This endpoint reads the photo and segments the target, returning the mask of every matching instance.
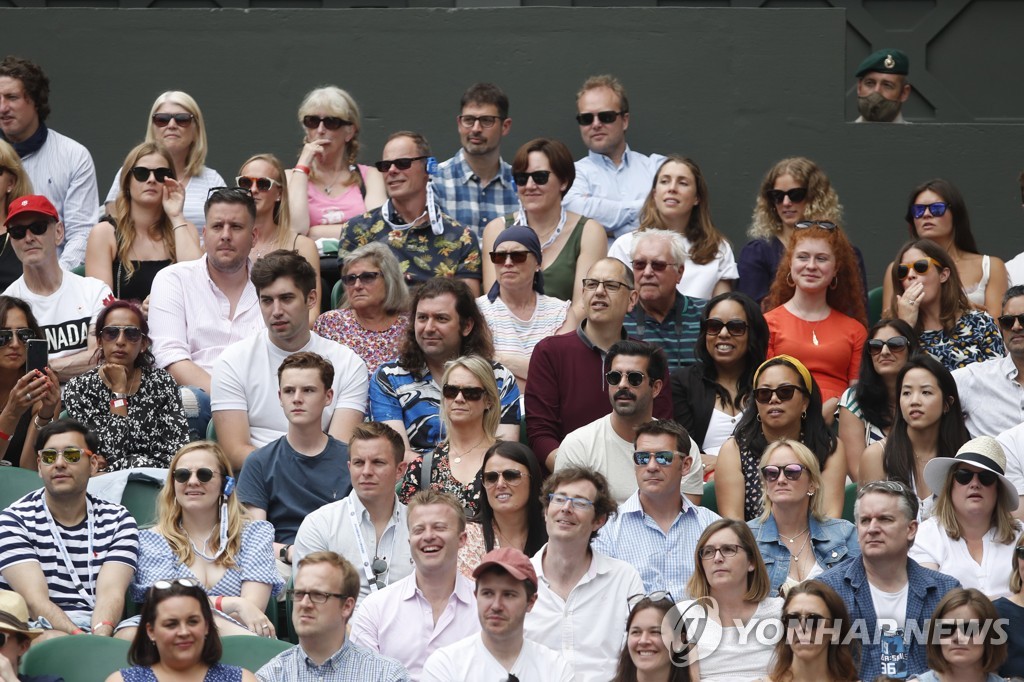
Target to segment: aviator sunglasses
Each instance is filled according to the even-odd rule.
[[[175,481],[182,484],[187,483],[191,478],[193,470],[186,468],[178,468],[173,471],[172,476]],[[211,469],[206,467],[202,467],[194,470],[197,480],[202,483],[210,482],[216,473]]]
[[[43,449],[38,452],[41,462],[46,465],[52,465],[56,462],[58,455],[63,457],[68,464],[74,464],[79,462],[83,455],[90,456],[93,454],[90,450],[80,448],[73,446],[69,446],[59,450],[52,448]]]
[[[141,329],[136,326],[125,326],[107,325],[100,332],[101,338],[107,342],[113,342],[119,339],[123,331],[127,342],[134,343],[141,341],[143,335]]]
[[[20,343],[25,344],[29,340],[37,338],[35,331],[30,328],[9,328],[5,329],[0,329],[0,347],[8,346],[16,335]]]
[[[640,466],[648,466],[652,458],[659,466],[669,466],[675,457],[675,452],[666,450],[653,452],[647,451],[636,451],[632,454],[635,465]]]
[[[484,485],[487,486],[494,486],[498,483],[499,479],[503,479],[509,486],[518,486],[522,481],[525,474],[521,471],[512,469],[508,469],[500,471],[492,471],[484,472],[482,476]]]

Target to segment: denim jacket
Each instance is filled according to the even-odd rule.
[[[847,520],[828,518],[820,522],[809,514],[810,545],[818,565],[827,570],[850,558],[861,554],[855,526]],[[763,522],[758,518],[747,522],[755,537],[771,581],[771,594],[775,595],[789,575],[791,552],[780,540],[774,515]]]

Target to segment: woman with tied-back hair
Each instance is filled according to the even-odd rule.
[[[631,608],[626,623],[626,641],[620,655],[616,674],[611,682],[698,682],[700,678],[698,665],[683,622],[676,624],[678,617],[672,596],[667,592],[659,591],[647,595],[641,594],[630,596]],[[671,625],[676,625],[677,630],[669,630]]]
[[[0,216],[6,218],[11,201],[16,198],[33,194],[32,183],[17,154],[7,141],[0,140],[0,211]],[[10,243],[10,237],[7,231],[6,225],[0,224],[0,291],[4,290],[22,275],[23,271],[22,265]]]

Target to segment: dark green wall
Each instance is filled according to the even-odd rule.
[[[164,89],[188,90],[203,106],[211,142],[209,164],[229,178],[252,152],[273,151],[291,164],[302,138],[294,111],[306,90],[330,82],[352,91],[364,111],[362,161],[376,160],[387,133],[407,127],[425,132],[440,160],[451,155],[459,144],[454,122],[460,94],[472,81],[492,80],[509,92],[514,122],[504,156],[535,135],[564,139],[578,156],[584,152],[573,117],[575,92],[587,75],[613,71],[628,86],[632,108],[631,145],[641,151],[680,152],[696,159],[708,176],[716,221],[738,249],[743,243],[755,192],[767,167],[783,156],[806,155],[818,161],[830,175],[846,208],[846,226],[867,257],[871,284],[878,284],[883,267],[907,234],[902,218],[909,188],[927,178],[943,175],[958,184],[966,196],[981,249],[1008,259],[1024,248],[1018,184],[1024,126],[1007,124],[852,125],[844,121],[850,106],[846,18],[841,9],[644,8],[640,9],[563,8],[350,10],[138,10],[0,9],[4,51],[42,63],[52,81],[52,126],[89,146],[96,160],[103,194],[127,150],[142,138],[151,101]],[[976,90],[988,64],[996,74],[1018,69],[1019,44],[979,44],[969,80]]]

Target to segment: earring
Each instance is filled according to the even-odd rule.
[[[795,283],[791,276],[791,273],[787,273],[786,279],[787,285],[795,287]]]
[[[838,280],[837,276],[835,276],[832,281],[830,285],[830,289],[836,289],[838,285]]]
[[[815,493],[815,491],[813,490],[809,490],[807,494],[808,497],[812,497]]]
[[[807,414],[806,410],[802,412],[801,417],[802,420],[806,420],[807,416]]]
[[[757,413],[756,418],[757,422],[760,423],[762,422],[762,419],[759,413],[758,415]]]

